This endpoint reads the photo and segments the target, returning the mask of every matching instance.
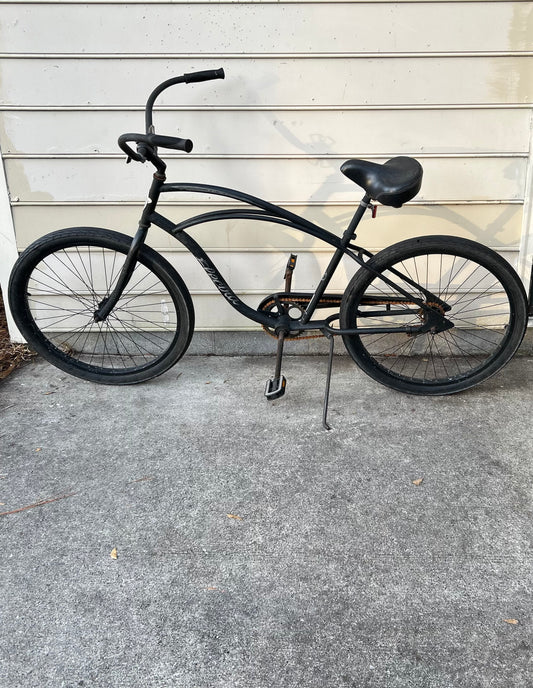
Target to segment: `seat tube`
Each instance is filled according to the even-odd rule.
[[[344,233],[341,240],[342,247],[336,250],[321,279],[313,296],[299,321],[303,324],[306,324],[312,316],[330,281],[343,256],[346,248],[349,243],[355,236],[355,231],[370,203],[370,197],[365,194],[356,211],[348,227]]]

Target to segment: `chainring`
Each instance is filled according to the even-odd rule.
[[[270,314],[277,314],[281,312],[286,313],[295,321],[300,318],[312,298],[312,294],[299,293],[281,293],[279,294],[274,294],[264,299],[259,306],[257,310]],[[318,303],[317,308],[331,308],[336,306],[340,306],[341,295],[325,295]],[[317,330],[315,334],[308,334],[313,330],[306,330],[307,335],[297,331],[286,334],[286,339],[308,339],[321,337],[323,334]],[[274,329],[266,325],[262,325],[264,332],[277,339],[277,335]],[[297,309],[298,313],[295,318],[291,314],[291,310]]]

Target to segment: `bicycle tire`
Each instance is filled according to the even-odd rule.
[[[509,361],[519,347],[527,327],[527,299],[523,285],[510,264],[492,250],[470,240],[446,236],[427,236],[399,242],[376,254],[367,263],[378,275],[363,267],[352,278],[342,299],[340,313],[340,328],[420,325],[424,318],[424,309],[417,309],[399,292],[394,290],[381,279],[380,274],[388,277],[409,293],[429,303],[423,293],[392,273],[392,268],[432,293],[452,308],[443,315],[454,323],[454,327],[442,332],[411,335],[403,333],[343,335],[344,344],[351,357],[364,372],[382,384],[403,392],[422,395],[445,395],[465,390],[491,377]],[[436,302],[434,308],[443,308]]]
[[[131,237],[114,231],[98,228],[80,227],[56,231],[37,240],[22,253],[12,271],[9,286],[9,303],[15,322],[30,346],[51,363],[67,373],[97,383],[122,385],[138,383],[155,377],[165,372],[179,360],[188,348],[194,330],[194,308],[188,289],[176,270],[152,248],[142,245],[133,274],[115,307],[103,322],[94,322],[94,313],[102,299],[109,294],[117,278],[132,241]]]

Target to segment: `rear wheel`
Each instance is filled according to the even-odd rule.
[[[414,298],[421,300],[453,323],[453,327],[448,330],[415,334],[390,333],[343,335],[346,348],[356,363],[369,375],[383,384],[404,392],[429,395],[448,394],[466,389],[493,375],[507,363],[521,343],[527,324],[527,301],[523,286],[511,266],[494,251],[469,240],[444,236],[434,236],[406,240],[381,251],[367,263],[378,275],[361,268],[348,285],[341,304],[340,321],[342,329],[361,328],[421,326],[428,314],[402,293],[385,283],[381,276],[388,278]],[[433,302],[427,291],[437,297]],[[451,307],[447,311],[441,303]]]
[[[73,375],[90,381],[111,384],[132,384],[152,378],[168,370],[186,352],[195,326],[193,304],[185,284],[169,263],[147,245],[142,247],[133,274],[115,307],[104,321],[95,323],[94,312],[113,289],[131,244],[131,237],[107,230],[90,228],[75,228],[55,232],[39,239],[21,255],[13,270],[9,287],[9,302],[16,323],[29,344],[52,364]]]

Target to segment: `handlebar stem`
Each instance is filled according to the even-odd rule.
[[[157,146],[190,152],[193,147],[192,141],[183,138],[156,135],[153,123],[153,108],[156,98],[166,89],[173,85],[181,83],[191,83],[225,78],[224,69],[215,69],[184,74],[167,80],[158,85],[149,96],[145,108],[145,120],[146,134],[122,134],[118,140],[119,147],[128,155],[128,163],[131,159],[141,162],[150,161],[157,169],[156,175],[164,181],[165,177],[166,165],[157,154]],[[127,143],[134,141],[138,144],[136,154]]]
[[[165,162],[157,155],[157,149],[154,150],[147,146],[145,147],[139,146],[143,148],[141,153],[145,159],[152,163],[156,168],[158,174],[162,177],[162,181],[165,181],[166,177],[165,175],[167,166]]]
[[[192,83],[216,79],[225,79],[225,71],[221,68],[214,70],[207,70],[184,74],[167,80],[158,85],[151,93],[147,101],[145,111],[145,119],[146,133],[148,134],[156,132],[153,125],[153,106],[157,97],[166,89],[173,85],[181,83]]]
[[[184,83],[186,80],[186,75],[175,77],[167,80],[158,85],[151,93],[147,101],[145,109],[145,118],[146,134],[153,133],[155,130],[153,126],[153,106],[157,97],[170,86],[180,83]]]

